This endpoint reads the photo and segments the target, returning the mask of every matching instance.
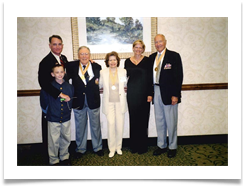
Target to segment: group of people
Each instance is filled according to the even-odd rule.
[[[81,158],[85,153],[87,149],[88,118],[90,123],[91,139],[94,152],[99,156],[104,156],[102,145],[102,138],[100,120],[100,89],[103,88],[102,103],[102,112],[106,115],[108,128],[108,134],[107,139],[110,159],[116,154],[122,155],[122,147],[124,123],[124,116],[128,109],[129,114],[130,134],[130,149],[132,153],[142,154],[147,152],[148,146],[148,125],[150,114],[150,103],[154,103],[155,119],[157,134],[157,148],[152,154],[156,156],[168,152],[167,156],[171,158],[176,156],[177,144],[177,133],[178,105],[181,101],[181,90],[183,78],[183,72],[181,58],[179,54],[173,51],[166,49],[166,40],[164,35],[159,34],[154,37],[156,52],[148,57],[143,55],[146,46],[142,40],[138,40],[133,43],[133,56],[125,60],[124,69],[119,67],[120,63],[120,58],[117,52],[114,51],[107,54],[105,58],[105,63],[107,68],[102,69],[100,65],[91,59],[91,53],[89,47],[83,46],[78,49],[78,60],[69,62],[65,56],[61,54],[63,47],[63,42],[60,36],[54,35],[49,38],[50,53],[39,63],[38,79],[41,87],[40,98],[42,111],[42,136],[44,148],[49,150],[46,154],[49,165],[70,165],[69,154],[69,147],[71,139],[70,126],[71,110],[73,109],[75,119],[76,139],[76,157]],[[71,78],[72,85],[68,83]],[[169,141],[167,141],[167,132]]]

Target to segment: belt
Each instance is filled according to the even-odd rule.
[[[156,83],[153,85],[160,86],[160,84]]]

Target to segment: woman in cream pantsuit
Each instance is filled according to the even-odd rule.
[[[123,87],[126,87],[127,82],[126,73],[126,69],[118,68],[120,63],[120,59],[117,52],[111,52],[106,55],[105,60],[106,66],[109,67],[100,71],[100,75],[99,84],[101,89],[103,87],[102,110],[102,112],[106,115],[107,119],[108,127],[108,147],[110,152],[109,155],[110,158],[114,156],[115,152],[120,155],[122,155],[122,150],[121,152],[123,135],[124,121],[124,117],[126,110],[127,112],[127,107],[126,94]]]

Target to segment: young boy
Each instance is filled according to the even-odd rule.
[[[52,165],[70,165],[69,158],[69,154],[68,150],[70,143],[71,139],[70,124],[72,101],[70,100],[62,100],[60,97],[54,98],[47,93],[47,116],[46,118],[48,122],[48,142],[49,164]],[[55,65],[52,69],[51,75],[56,79],[52,83],[52,85],[60,90],[65,94],[72,98],[74,93],[74,89],[72,85],[71,85],[63,79],[65,74],[64,67],[60,65]],[[58,156],[59,153],[59,158]]]

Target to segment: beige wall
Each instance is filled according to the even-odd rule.
[[[170,50],[174,50],[179,52],[182,58],[184,71],[184,84],[209,83],[219,83],[228,82],[228,18],[158,18],[158,32],[162,33],[166,36],[167,42],[167,46]]]
[[[72,44],[71,27],[70,18],[64,18],[61,17],[57,18],[17,18],[17,63],[18,67],[17,74],[17,89],[20,90],[36,89],[40,89],[38,82],[38,77],[37,75],[39,62],[48,54],[50,50],[48,45],[49,43],[48,39],[51,35],[56,34],[61,36],[63,40],[64,46],[63,53],[69,58],[67,59],[72,59]]]
[[[213,83],[228,83],[228,18],[158,18],[158,32],[164,34],[167,39],[167,48],[179,52],[182,58],[184,73],[184,84]],[[72,43],[70,18],[17,18],[17,37],[18,47],[17,51],[18,55],[17,86],[17,90],[40,89],[37,78],[38,64],[49,51],[48,42],[48,37],[53,34],[58,34],[63,38],[64,46],[63,53],[67,56],[69,60],[72,60]],[[228,90],[207,90],[203,91],[182,91],[182,102],[179,106],[179,112],[178,135],[182,136],[189,135],[228,134]],[[39,104],[39,97],[18,97],[17,100],[17,140],[18,144],[27,143],[37,143],[41,142],[41,110]],[[152,106],[149,129],[149,136],[152,137],[156,136],[156,132],[154,120],[154,110]],[[107,130],[105,117],[101,113],[102,131],[102,136],[105,140],[107,136]],[[128,138],[129,134],[128,113],[126,113],[124,138]],[[72,120],[72,140],[75,140],[75,129],[73,119]],[[104,67],[103,59],[96,61]],[[123,66],[124,59],[120,65]]]

